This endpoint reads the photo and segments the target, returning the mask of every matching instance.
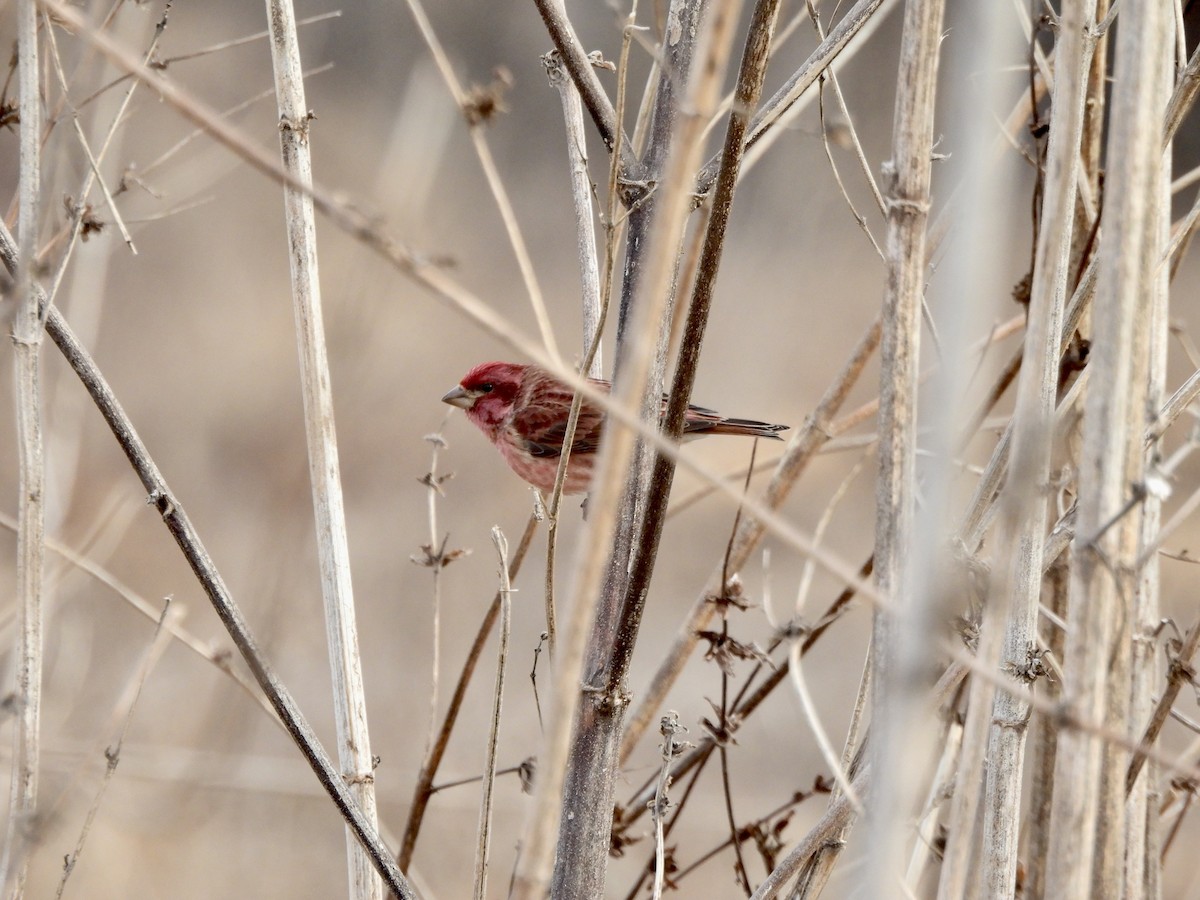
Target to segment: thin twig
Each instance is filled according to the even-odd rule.
[[[486,896],[494,786],[496,775],[497,744],[503,703],[503,696],[508,657],[508,647],[511,628],[511,583],[508,573],[508,547],[507,540],[498,526],[493,526],[491,533],[498,557],[499,595],[501,599],[500,614],[499,643],[497,653],[497,667],[489,731],[483,771],[476,855],[474,890],[473,897],[477,900],[483,900]]]
[[[1167,683],[1144,730],[1140,743],[1141,748],[1154,745],[1183,686],[1192,680],[1192,662],[1200,646],[1200,621],[1193,624],[1177,650],[1173,651],[1168,673]],[[1131,791],[1146,762],[1145,753],[1138,751],[1131,759],[1126,777],[1126,792]]]
[[[660,728],[664,740],[661,746],[661,762],[651,814],[655,829],[655,842],[654,879],[652,889],[652,900],[661,900],[663,892],[665,873],[665,852],[664,819],[669,808],[668,791],[672,782],[671,767],[673,762],[689,742],[676,740],[676,736],[688,730],[680,724],[678,714],[673,711],[661,719]]]
[[[255,685],[229,664],[228,651],[215,648],[190,632],[179,623],[175,615],[164,620],[163,627],[169,635],[234,681],[260,709],[264,711],[276,725],[281,725],[275,711]],[[160,615],[148,600],[135,592],[108,570],[94,561],[52,538],[47,538],[46,543],[47,548],[110,590],[143,616],[155,622]],[[17,533],[17,520],[0,512],[0,526]]]
[[[828,788],[822,776],[818,776],[814,781],[812,791],[796,791],[789,800],[751,822],[738,828],[735,837],[726,839],[699,856],[692,862],[673,874],[672,881],[677,886],[686,877],[730,846],[735,840],[740,843],[750,839],[755,831],[770,823],[813,796],[828,792]],[[635,900],[635,894],[627,895],[627,900]]]
[[[269,31],[265,29],[249,35],[224,41],[196,50],[163,59],[151,60],[157,68],[165,70],[177,62],[188,61],[232,49],[269,38]],[[85,108],[108,91],[135,76],[127,73],[121,75],[94,91],[78,104],[79,109]],[[298,19],[296,23],[298,28],[339,17],[343,14],[339,9]],[[270,96],[273,91],[269,89],[259,97]],[[333,64],[326,64],[323,69],[331,68]],[[114,12],[121,4],[117,3],[114,6]]]
[[[864,232],[879,258],[884,260],[884,254],[862,215],[858,213],[844,186],[830,146],[829,131],[824,110],[824,77],[828,76],[845,123],[855,155],[879,212],[886,217],[886,205],[860,141],[834,69],[831,65],[819,81],[818,104],[823,146],[836,182],[856,221]],[[817,10],[812,0],[805,0],[805,7],[819,39],[824,41],[826,34]]]
[[[751,675],[734,701],[733,711],[729,717],[730,737],[787,677],[789,665],[786,656],[782,662],[775,664],[762,684],[754,688],[754,679],[766,666],[761,664]],[[851,606],[855,593],[853,589],[845,589],[835,598],[815,625],[805,633],[803,639],[799,641],[802,654],[806,653],[827,633],[830,626],[841,618]],[[704,763],[715,748],[717,740],[711,735],[706,735],[681,761],[676,768],[677,777]],[[625,824],[630,824],[643,813],[652,789],[650,785],[643,785],[624,806],[626,811]],[[871,573],[873,560],[869,559],[860,569],[861,578],[868,578]]]
[[[776,868],[752,895],[751,900],[771,900],[800,870],[801,866],[846,826],[853,816],[853,808],[845,796],[833,803],[819,822]],[[855,779],[854,787],[860,796],[866,795],[869,782],[869,770],[864,770]]]
[[[138,83],[134,82],[113,119],[107,136],[99,154],[94,153],[79,121],[78,111],[69,101],[69,89],[63,69],[55,35],[47,14],[46,32],[50,45],[53,68],[57,76],[64,103],[70,111],[72,125],[81,148],[88,161],[89,166],[85,189],[81,193],[72,212],[72,242],[79,232],[87,205],[87,194],[93,181],[99,184],[101,192],[125,243],[133,255],[137,255],[137,250],[110,189],[100,170],[100,162],[116,129],[123,120],[125,110]],[[155,29],[154,46],[165,24],[165,20]],[[60,271],[65,270],[66,262],[65,258],[60,267]]]
[[[778,137],[787,132],[787,127],[806,106],[802,101],[807,91],[834,60],[845,52],[855,52],[865,46],[876,29],[882,25],[891,9],[898,4],[893,0],[859,0],[838,22],[800,68],[766,101],[751,123],[747,136],[745,170],[752,169]],[[703,193],[711,183],[719,160],[711,160],[697,180]]]
[[[119,190],[125,190],[130,180],[136,180],[140,183],[142,179],[168,162],[195,140],[207,134],[209,130],[204,127],[198,127],[191,131],[149,163],[137,170],[136,179],[133,172],[127,172],[125,182]],[[268,88],[217,113],[221,119],[230,118],[257,103],[274,96],[274,88]],[[328,63],[303,72],[303,76],[306,82],[318,75],[332,71],[334,64]]]
[[[662,842],[664,846],[683,813],[693,792],[697,786],[705,763],[701,762],[691,773],[691,777],[678,803],[672,804],[670,821],[663,827]],[[659,870],[658,855],[658,842],[656,834],[655,846],[637,881],[633,884],[626,896],[625,900],[636,900],[641,891],[642,885]],[[622,816],[621,826],[623,831],[625,820]],[[654,804],[654,795],[647,803]],[[672,879],[677,885],[679,875]],[[664,864],[666,855],[664,851]],[[657,789],[652,786],[652,791]]]
[[[467,552],[462,550],[449,551],[447,547],[449,536],[440,537],[437,514],[438,498],[443,495],[442,485],[452,474],[439,475],[437,470],[440,451],[447,446],[442,433],[453,409],[447,412],[438,431],[425,436],[425,441],[431,445],[430,471],[419,481],[426,486],[429,533],[429,543],[422,547],[422,555],[410,555],[411,562],[430,568],[433,582],[431,608],[432,630],[431,636],[432,650],[429,730],[425,750],[426,758],[431,751],[437,730],[437,714],[440,678],[441,628],[441,574],[449,563],[459,558]]]
[[[1149,429],[1146,438],[1147,445],[1151,445],[1160,439],[1175,421],[1192,403],[1200,393],[1200,369],[1198,369],[1172,394]]]
[[[469,134],[500,213],[525,285],[546,353],[556,362],[561,360],[552,325],[528,250],[513,207],[486,138],[484,130],[494,112],[482,113],[478,104],[474,103],[463,89],[445,52],[427,16],[420,0],[405,0],[455,103],[466,119]],[[499,92],[505,88],[503,78],[486,90],[492,93],[489,102],[493,111],[501,107]]]
[[[444,755],[464,701],[466,691],[490,634],[499,616],[502,599],[501,594],[497,592],[484,616],[461,670],[440,729],[422,765],[413,794],[408,817],[397,858],[401,869],[407,871],[411,864],[416,843],[429,801],[434,791],[433,782]],[[508,576],[510,582],[518,574],[537,528],[537,517],[530,515],[521,539],[509,565]]]
[[[63,873],[55,897],[62,898],[67,882],[77,865],[106,791],[116,771],[125,739],[132,721],[135,708],[146,680],[169,644],[170,631],[164,626],[172,612],[170,597],[164,601],[151,642],[131,680],[127,694],[118,704],[118,709],[123,709],[121,724],[114,744],[105,749],[106,769],[100,785],[86,815],[73,851],[64,860]]]
[[[741,849],[741,843],[737,839],[737,825],[733,805],[733,796],[730,780],[727,743],[720,741],[717,746],[719,755],[723,797],[727,824],[729,828],[734,852],[735,874],[739,884],[748,897],[752,891]],[[726,722],[725,707],[728,685],[728,675],[722,670],[722,691],[721,730],[724,731]],[[723,625],[723,637],[727,637],[727,620]]]
[[[583,47],[565,11],[565,7],[561,0],[535,0],[535,4],[554,44],[574,82],[605,146],[611,151],[618,149],[618,130],[620,126],[618,116],[599,81],[588,53]],[[622,166],[631,170],[636,162],[630,153]],[[628,142],[620,142],[627,148]]]
[[[793,642],[789,653],[790,661],[788,671],[792,684],[801,703],[805,717],[816,740],[823,759],[829,765],[835,781],[841,791],[847,798],[856,813],[860,814],[864,811],[860,799],[856,794],[847,773],[829,741],[827,734],[821,723],[816,707],[803,675],[801,647],[800,642]]]
[[[868,641],[863,667],[840,762],[840,768],[853,776],[864,759],[866,738],[863,727],[863,719],[871,691],[873,649]],[[854,820],[850,819],[805,867],[805,873],[798,881],[799,890],[794,900],[808,900],[819,896],[828,882],[841,853]],[[835,783],[828,803],[833,804],[845,794]]]
[[[480,782],[484,779],[482,775],[478,775],[453,780],[435,785],[431,787],[430,793],[434,794],[457,787],[463,786]],[[495,777],[512,774],[521,774],[526,764],[523,763],[519,765],[498,769],[494,773]]]

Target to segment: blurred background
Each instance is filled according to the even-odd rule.
[[[103,168],[131,230],[137,255],[123,244],[101,199],[92,198],[105,229],[78,247],[58,304],[104,372],[201,536],[266,652],[328,748],[335,739],[279,188],[203,136],[183,144],[194,128],[141,88]],[[498,524],[516,545],[534,498],[466,420],[438,402],[472,365],[512,353],[324,220],[319,222],[320,263],[367,697],[381,825],[393,845],[403,828],[428,733],[434,652],[432,574],[409,561],[431,537],[423,475],[430,469],[429,433],[443,431],[439,471],[455,473],[438,505],[438,535],[473,552],[442,573],[439,715],[497,581],[489,528]],[[292,744],[231,677],[175,641],[146,678],[113,776],[67,893],[91,898],[332,897],[345,892],[343,824]],[[337,13],[301,27],[316,180],[343,194],[529,334],[537,331],[510,245],[462,121],[404,4],[300,0],[297,18]],[[814,102],[740,186],[694,400],[731,414],[800,426],[879,308],[885,271],[832,174]],[[29,897],[49,896],[93,802],[122,720],[113,713],[152,641],[155,625],[93,576],[49,554],[41,804]],[[538,60],[551,46],[531,2],[442,0],[426,9],[463,83],[489,83],[497,66],[513,74],[505,111],[486,129],[566,354],[580,353],[579,278],[560,103]],[[47,344],[48,535],[101,567],[157,608],[168,595],[185,628],[219,651],[231,645],[107,429],[57,352]],[[216,1],[173,5],[157,53],[169,78],[218,111],[262,147],[277,152],[277,119],[267,41],[265,15],[262,5]],[[722,554],[736,511],[715,496],[690,506],[669,522],[630,684],[636,698]],[[743,727],[729,760],[739,821],[759,817],[827,773],[795,696],[783,688]],[[854,568],[872,552],[874,459],[869,448],[818,457],[783,510],[803,529],[814,529],[845,478],[853,477],[823,540]],[[541,631],[545,534],[538,534],[517,587],[500,765],[511,767],[538,750],[538,717],[529,677]],[[479,786],[442,791],[432,801],[416,851],[414,877],[429,898],[468,895]],[[873,171],[888,158],[900,15],[891,13],[864,49],[836,70]],[[840,747],[865,654],[870,610],[861,604],[812,650],[804,665],[825,726]],[[774,628],[795,614],[804,560],[771,541],[743,574],[753,607],[730,621],[735,636],[765,646]],[[84,130],[94,139],[108,130],[124,86],[83,102],[117,75],[60,28],[55,34]],[[495,661],[490,643],[437,781],[467,778],[481,771]],[[979,307],[980,338],[1021,311],[1008,296],[1030,262],[1027,218],[995,252],[1002,277],[971,296],[931,300]],[[47,138],[43,243],[57,235],[86,172],[66,118]],[[719,778],[710,770],[673,838],[686,865],[728,838]],[[491,893],[503,896],[529,799],[510,775],[498,787]],[[668,701],[696,740],[721,688],[717,665],[696,659]],[[623,10],[593,1],[569,9],[584,45],[617,59]],[[0,663],[11,692],[16,535],[0,530]],[[998,77],[1015,98],[1028,82],[1019,57],[1007,73],[978,73],[950,27],[945,75],[968,96],[975,79]],[[133,53],[144,54],[164,5],[119,3],[110,32]],[[879,242],[884,222],[843,139],[828,148],[856,207]],[[727,850],[680,887],[684,897],[740,897]],[[16,515],[17,460],[10,404],[0,416],[0,514]],[[1191,565],[1165,561],[1167,612],[1186,626],[1196,614]],[[772,93],[818,43],[805,20],[774,57],[765,88]],[[749,461],[749,443],[716,439],[690,445],[686,453],[731,474]],[[559,548],[559,597],[567,597],[581,522],[577,502],[566,501]],[[647,839],[611,863],[609,896],[624,897],[653,848]],[[646,738],[617,791],[624,799],[657,771],[657,734]],[[934,202],[947,198],[956,176],[954,120],[945,117]],[[1195,267],[1185,261],[1172,310],[1183,336],[1195,311]],[[0,187],[16,198],[18,133],[0,130]],[[813,621],[837,594],[837,583],[817,572],[802,614]],[[789,847],[825,809],[822,796],[800,805],[782,837]],[[980,357],[980,389],[1018,345],[1012,336]],[[1200,896],[1198,874],[1179,859],[1168,896]],[[874,365],[845,407],[849,412],[878,394]],[[971,446],[971,462],[985,461],[996,439],[994,422]],[[629,89],[638,97],[650,66],[636,47]],[[1032,175],[1018,165],[1010,187],[1027,207]],[[1170,390],[1195,366],[1174,345]],[[827,94],[826,123],[843,138],[847,121]],[[13,3],[0,3],[0,37],[15,35]],[[604,184],[608,160],[593,140],[593,180]],[[678,502],[701,486],[682,471],[673,492]],[[0,364],[0,394],[12,397],[12,364]],[[11,718],[0,729],[0,756],[10,757]],[[1196,537],[1187,527],[1172,538],[1176,552]],[[747,850],[752,879],[764,877],[763,862]],[[803,5],[788,2],[780,22],[803,16]],[[549,669],[543,654],[538,674],[544,701]],[[85,5],[97,21],[109,4]]]

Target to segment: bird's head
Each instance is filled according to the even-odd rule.
[[[526,366],[501,362],[487,362],[477,366],[467,373],[456,387],[443,396],[442,401],[465,410],[469,418],[481,428],[494,427],[504,420],[510,413],[517,396]]]

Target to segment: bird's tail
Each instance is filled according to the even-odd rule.
[[[694,408],[690,411],[692,419],[685,424],[685,436],[698,437],[712,434],[750,436],[781,440],[779,433],[788,430],[789,426],[768,423],[755,420],[722,417],[708,410]]]
[[[710,428],[706,429],[707,433],[749,436],[781,440],[780,432],[788,430],[789,426],[769,423],[754,420],[726,418],[713,424]]]

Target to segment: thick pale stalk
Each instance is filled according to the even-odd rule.
[[[42,330],[33,268],[37,253],[41,179],[40,174],[41,109],[38,54],[38,17],[34,0],[22,0],[18,7],[18,51],[20,134],[20,175],[18,221],[20,248],[17,281],[17,308],[12,330],[19,471],[18,529],[16,602],[20,636],[16,656],[15,704],[16,708],[8,822],[0,884],[7,897],[21,897],[24,892],[29,845],[35,826],[39,772],[42,669],[42,612],[44,557],[45,473],[41,417],[40,352]]]
[[[322,316],[312,195],[287,185],[284,189],[290,267],[300,361],[306,429],[335,708],[339,760],[343,773],[369,824],[376,825],[373,769],[355,616],[330,379]],[[292,0],[267,0],[279,117],[280,147],[285,168],[303,185],[311,184],[310,118],[305,99]],[[350,866],[350,897],[383,900],[383,886],[370,860],[352,830],[347,828],[346,837]]]
[[[915,466],[920,316],[926,273],[926,232],[929,216],[935,97],[943,14],[942,0],[911,0],[906,4],[899,67],[892,155],[886,174],[888,282],[884,296],[881,355],[880,466],[877,488],[875,571],[881,593],[892,601],[891,613],[876,612],[874,619],[871,764],[873,788],[868,809],[872,854],[863,874],[862,895],[876,897],[891,896],[904,870],[906,823],[920,783],[919,766],[906,739],[919,731],[919,667],[924,665],[922,599],[915,594],[914,549],[920,545],[914,530],[916,486]]]
[[[1012,429],[1010,470],[1001,497],[996,566],[1000,573],[995,590],[989,593],[989,624],[1007,622],[1000,650],[1000,631],[985,627],[978,655],[986,666],[1006,665],[1025,670],[1029,648],[1037,644],[1037,615],[1041,591],[1051,449],[1059,367],[1059,348],[1065,299],[1073,270],[1070,263],[1088,80],[1094,39],[1082,27],[1093,17],[1094,0],[1076,0],[1065,5],[1055,56],[1053,114],[1025,340]],[[1013,689],[998,691],[983,679],[973,679],[963,774],[970,772],[970,783],[960,776],[954,802],[958,832],[951,839],[969,842],[970,826],[975,820],[977,788],[986,758],[982,885],[984,896],[998,898],[1014,896],[1021,821],[1021,791],[1030,711],[1026,695],[1029,686],[1014,679]],[[969,854],[959,853],[943,870],[941,897],[961,897],[971,867]],[[986,757],[983,744],[974,739],[987,735]]]
[[[1146,495],[1142,518],[1140,556],[1145,563],[1139,573],[1133,613],[1131,660],[1131,699],[1127,732],[1132,739],[1138,739],[1144,723],[1151,718],[1163,682],[1156,636],[1161,623],[1159,553],[1146,551],[1158,542],[1163,498],[1156,490]],[[1123,900],[1156,900],[1161,893],[1159,841],[1158,836],[1159,809],[1158,766],[1149,762],[1127,789],[1124,883]],[[1170,277],[1171,267],[1164,264],[1157,266],[1152,297],[1147,397],[1147,410],[1163,406],[1166,383]],[[1167,246],[1170,238],[1170,213],[1171,151],[1169,142],[1163,156],[1157,207],[1152,210],[1146,233],[1150,236],[1157,218],[1158,248]],[[1163,54],[1159,71],[1159,97],[1165,96],[1170,84],[1170,54]],[[1161,451],[1157,442],[1151,442],[1151,459],[1157,463]],[[1157,249],[1152,243],[1145,252],[1152,255]]]
[[[1159,258],[1160,227],[1155,212],[1160,198],[1163,104],[1159,83],[1168,7],[1154,0],[1133,0],[1122,4],[1107,159],[1122,162],[1109,168],[1099,248],[1100,268],[1094,311],[1094,335],[1079,473],[1078,524],[1070,588],[1064,698],[1074,715],[1085,721],[1101,722],[1116,733],[1129,733],[1130,661],[1141,517],[1135,493],[1144,482],[1144,434],[1147,424],[1146,398],[1151,316]],[[1046,895],[1067,900],[1120,895],[1125,859],[1125,779],[1130,753],[1092,733],[1070,728],[1059,737]]]
[[[590,348],[601,326],[600,280],[595,239],[595,227],[592,203],[592,184],[588,168],[588,158],[582,104],[578,90],[565,70],[560,56],[549,53],[543,60],[551,86],[559,92],[562,105],[568,148],[568,161],[572,196],[577,223],[577,245],[581,274],[581,290],[584,348]],[[597,346],[586,375],[593,378],[603,378],[602,352]]]

